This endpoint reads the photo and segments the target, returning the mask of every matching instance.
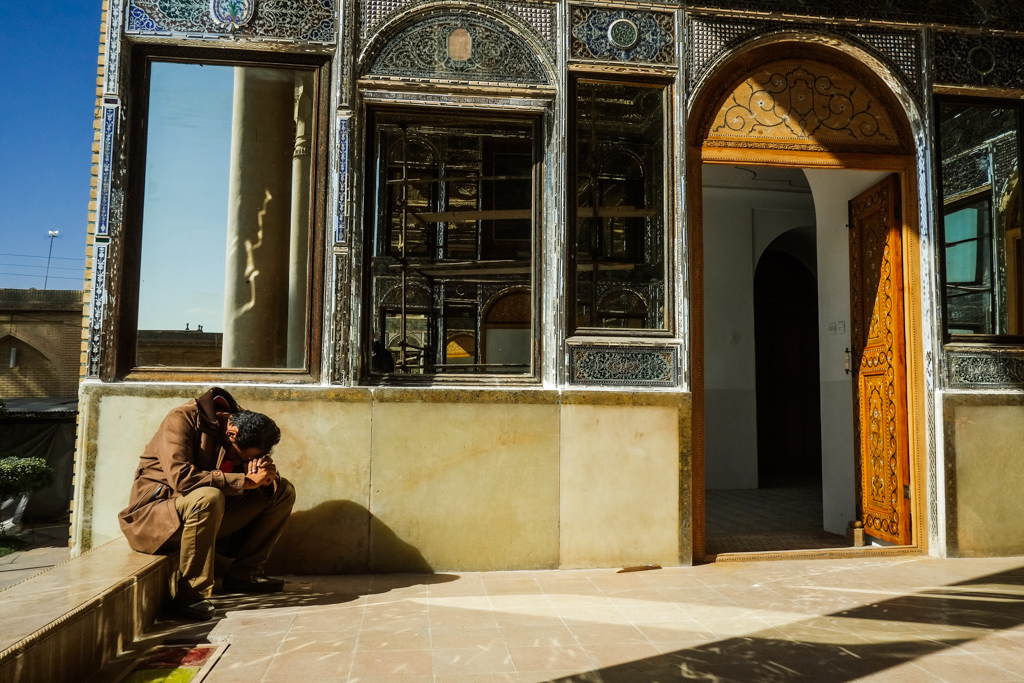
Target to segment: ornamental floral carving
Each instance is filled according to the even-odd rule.
[[[259,0],[188,0],[127,0],[126,34],[200,34],[211,37],[227,35],[250,38],[287,39],[323,43],[335,42],[336,37],[335,12],[335,0]]]
[[[707,141],[710,146],[728,146],[732,143],[756,145],[762,139],[764,147],[775,144],[806,145],[809,149],[835,146],[899,148],[900,143],[890,116],[866,87],[837,68],[817,62],[785,61],[771,64],[751,74],[728,94],[713,121]]]
[[[678,351],[677,347],[637,347],[571,346],[570,382],[577,384],[636,386],[675,386],[677,381]]]

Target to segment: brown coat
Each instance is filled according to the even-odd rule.
[[[181,524],[173,499],[184,495],[199,487],[210,486],[222,490],[225,495],[242,495],[245,479],[244,471],[225,473],[218,470],[225,455],[214,403],[215,398],[220,397],[227,401],[228,409],[221,412],[234,412],[240,409],[232,397],[225,390],[215,387],[197,399],[190,400],[169,413],[143,453],[136,472],[128,507],[119,514],[120,526],[131,547],[139,552],[156,553],[177,531]]]

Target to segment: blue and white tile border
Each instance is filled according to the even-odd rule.
[[[100,363],[100,354],[105,306],[107,299],[107,277],[106,268],[109,243],[103,242],[95,244],[93,259],[93,275],[92,290],[90,300],[90,317],[87,350],[86,377],[93,379],[99,377]]]
[[[104,97],[101,114],[100,166],[97,191],[97,209],[95,237],[109,237],[110,231],[111,191],[113,168],[113,153],[117,131],[117,120],[120,104],[118,97]]]

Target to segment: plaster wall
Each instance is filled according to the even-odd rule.
[[[274,457],[282,474],[296,485],[298,503],[268,568],[273,572],[303,574],[415,571],[474,571],[689,563],[689,395],[675,393],[583,392],[534,390],[350,389],[259,387],[227,386],[242,406],[272,415],[283,431]],[[116,514],[125,507],[138,458],[169,409],[206,390],[197,385],[83,384],[72,537],[75,555],[121,535]]]
[[[755,375],[754,300],[753,281],[757,260],[771,241],[788,230],[815,224],[813,203],[809,194],[731,188],[705,187],[703,193],[704,238],[705,384],[705,485],[707,489],[750,489],[758,486]]]
[[[849,234],[849,200],[887,176],[889,172],[828,169],[803,169],[812,189],[817,223],[819,349],[823,508],[823,529],[844,536],[849,521],[856,518],[856,464],[854,452],[853,412],[853,378],[845,369],[845,354],[851,343],[850,317]],[[830,328],[830,323],[837,323],[834,333]]]

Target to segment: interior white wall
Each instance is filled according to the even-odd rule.
[[[845,372],[845,352],[851,346],[850,325],[850,307],[848,201],[885,177],[889,172],[821,169],[803,169],[812,190],[817,224],[819,351],[822,446],[823,524],[825,531],[844,535],[848,522],[856,518],[856,477],[853,424],[853,376]]]
[[[703,192],[704,286],[705,488],[710,490],[758,488],[756,416],[753,280],[756,263],[764,249],[784,231],[815,224],[814,206],[810,194],[733,188],[705,187]]]

